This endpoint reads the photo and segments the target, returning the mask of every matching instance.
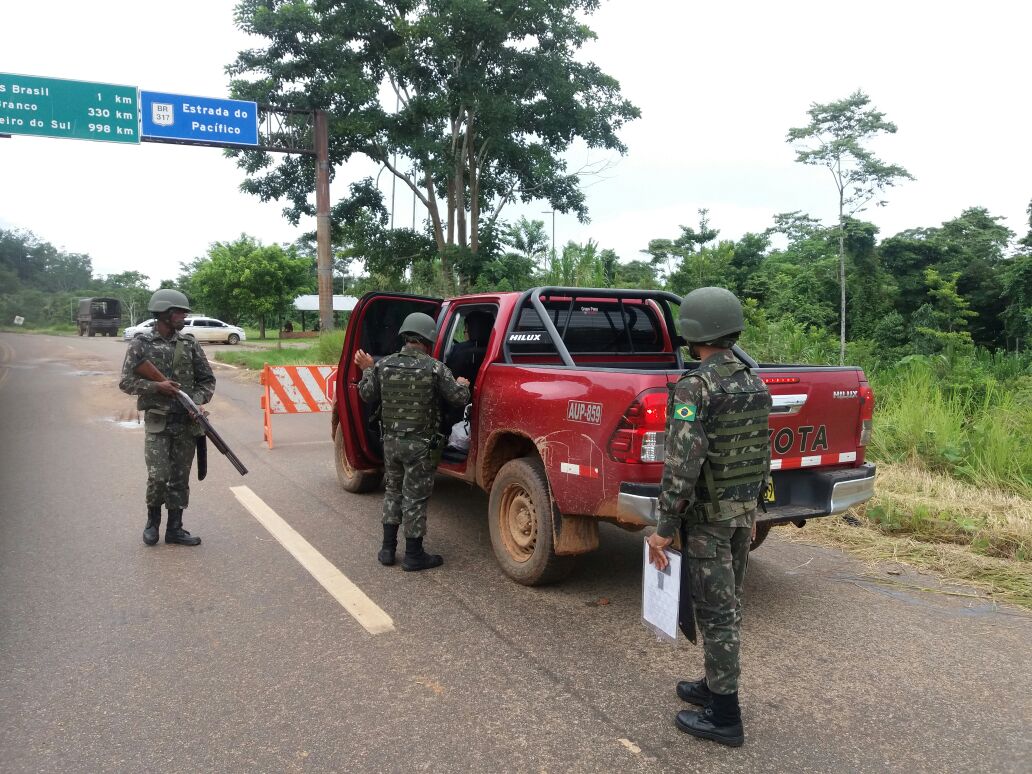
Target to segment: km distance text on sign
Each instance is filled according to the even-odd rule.
[[[137,87],[0,73],[0,133],[127,143],[140,143]]]

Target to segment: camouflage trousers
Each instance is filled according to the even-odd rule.
[[[738,689],[740,670],[740,637],[743,591],[751,539],[751,518],[749,526],[734,526],[729,523],[712,522],[688,526],[685,555],[690,576],[696,619],[703,641],[706,681],[711,691],[720,694],[735,693]]]
[[[436,465],[432,459],[429,441],[416,438],[399,438],[388,435],[383,438],[385,477],[385,495],[383,509],[383,524],[403,524],[405,538],[422,538],[426,532],[426,513],[430,496],[433,488]]]
[[[196,447],[196,437],[193,431],[193,423],[184,417],[184,421],[169,419],[164,429],[159,432],[146,432],[145,459],[148,475],[146,494],[147,507],[160,507],[163,503],[170,510],[187,508],[189,500],[189,479]]]

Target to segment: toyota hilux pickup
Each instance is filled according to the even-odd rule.
[[[357,493],[376,490],[382,482],[382,444],[374,407],[364,403],[357,393],[361,372],[352,362],[358,348],[378,359],[399,349],[398,329],[409,312],[426,312],[438,321],[432,354],[471,382],[471,401],[465,412],[442,410],[442,434],[447,435],[454,423],[468,422],[468,448],[444,448],[438,472],[480,487],[489,494],[488,519],[493,552],[505,573],[521,584],[534,585],[557,581],[567,574],[575,557],[598,547],[600,520],[634,531],[655,524],[663,463],[668,385],[699,364],[688,359],[677,329],[681,297],[665,291],[539,287],[524,292],[486,293],[441,299],[378,291],[362,296],[349,320],[337,375],[331,425],[337,475],[344,490]],[[874,495],[875,466],[864,459],[872,428],[874,396],[861,368],[758,363],[738,346],[734,353],[767,383],[774,403],[770,417],[771,483],[764,493],[753,548],[758,547],[774,524],[804,525],[807,520],[844,512]]]

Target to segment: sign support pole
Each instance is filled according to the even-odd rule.
[[[334,324],[332,304],[331,233],[330,216],[328,126],[326,111],[316,110],[314,114],[314,140],[316,155],[316,189],[317,253],[320,329],[321,333],[333,330]]]

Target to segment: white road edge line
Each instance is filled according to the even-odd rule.
[[[321,554],[247,486],[237,486],[229,488],[237,499],[268,531],[369,633],[374,634],[389,632],[395,629],[392,619],[334,565]]]

